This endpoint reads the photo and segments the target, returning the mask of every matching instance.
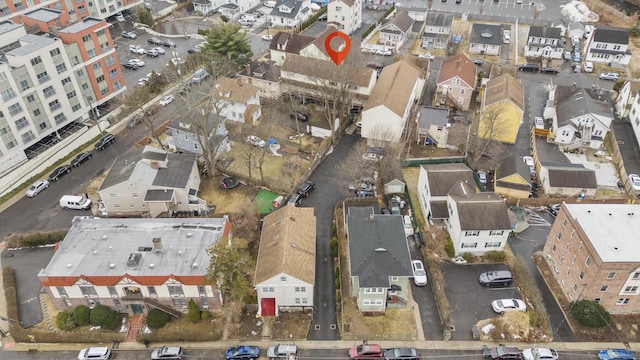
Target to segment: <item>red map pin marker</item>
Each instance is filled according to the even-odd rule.
[[[325,48],[329,56],[333,61],[336,65],[340,65],[347,56],[351,46],[349,36],[341,32],[337,31],[328,35],[325,41]],[[344,41],[344,48],[340,51],[334,51],[331,47],[331,40],[336,37],[341,37]]]

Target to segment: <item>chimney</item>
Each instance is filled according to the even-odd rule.
[[[162,249],[162,243],[161,238],[153,238],[152,241],[154,252],[160,252]]]
[[[157,160],[152,160],[150,163],[151,168],[154,169],[159,169],[159,164]]]
[[[370,222],[373,222],[374,220],[374,214],[370,214],[369,218]]]
[[[457,60],[456,62],[456,66],[459,71],[460,69],[460,60]]]

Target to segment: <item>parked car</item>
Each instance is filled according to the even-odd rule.
[[[558,353],[554,349],[546,348],[531,348],[523,350],[523,356],[524,360],[554,360],[558,359]]]
[[[126,63],[122,65],[125,68],[131,70],[137,70],[138,68],[139,67],[135,64],[131,63]]]
[[[146,78],[142,78],[138,80],[137,85],[138,86],[144,86],[148,83],[149,79],[145,77]]]
[[[570,51],[564,51],[563,54],[563,58],[568,61],[572,59],[572,56]]]
[[[543,68],[539,71],[542,73],[550,74],[555,75],[559,73],[559,69],[557,68],[549,67],[545,67],[547,68]]]
[[[548,206],[548,210],[552,215],[556,216],[557,214],[561,208],[561,204],[553,204]]]
[[[640,191],[640,176],[637,174],[630,174],[629,177],[629,179],[634,190],[639,191]]]
[[[363,159],[365,160],[372,161],[377,161],[384,157],[376,153],[372,153],[368,152],[363,155]]]
[[[165,49],[161,47],[155,47],[151,49],[151,50],[155,51],[161,55],[164,55],[165,53]]]
[[[246,143],[260,148],[264,148],[266,146],[266,142],[262,139],[258,137],[253,135],[249,135],[246,140]]]
[[[519,299],[500,299],[492,301],[491,305],[494,312],[501,314],[507,311],[518,311],[525,312],[527,308],[523,300]]]
[[[584,72],[589,73],[593,72],[593,63],[588,61],[585,61],[583,65]]]
[[[503,30],[502,38],[502,42],[505,44],[509,44],[510,42],[510,30]]]
[[[134,116],[129,122],[128,121],[127,128],[132,128],[136,126],[142,121],[142,117],[138,116]]]
[[[195,72],[192,78],[192,82],[195,83],[199,84],[202,81],[206,79],[209,75],[209,74],[203,67]]]
[[[130,52],[141,55],[146,53],[146,50],[138,45],[130,45],[129,49],[130,51]]]
[[[159,103],[161,106],[165,106],[169,104],[174,100],[174,96],[172,95],[165,95],[159,102]]]
[[[479,171],[477,172],[480,183],[482,183],[484,185],[488,184],[487,183],[487,176],[486,172],[482,171]]]
[[[153,45],[162,45],[163,43],[163,41],[155,37],[151,37],[147,39],[147,42]]]
[[[380,359],[383,355],[381,346],[376,344],[363,344],[354,346],[349,349],[349,359]]]
[[[297,345],[289,344],[277,344],[279,345],[270,346],[267,350],[267,357],[271,360],[279,360],[277,359],[289,360],[291,356],[298,356],[298,350]]]
[[[413,348],[399,347],[401,348],[391,348],[384,351],[383,355],[386,360],[419,360],[419,353],[417,349]]]
[[[303,197],[301,194],[297,193],[296,193],[292,195],[288,201],[289,206],[290,205],[294,205],[296,207],[297,207],[301,206]]]
[[[536,72],[540,71],[539,70],[539,66],[536,64],[524,64],[519,67],[519,71]]]
[[[422,261],[418,260],[412,260],[412,271],[414,284],[417,286],[423,286],[427,285],[427,275],[423,265]]]
[[[274,8],[276,4],[276,1],[270,0],[265,2],[264,1],[263,5],[268,8]]]
[[[157,50],[153,49],[151,49],[147,51],[147,56],[154,57],[158,57],[160,54]]]
[[[576,51],[575,50],[572,54],[572,57],[573,61],[579,63],[581,60],[580,52]]]
[[[106,360],[110,358],[111,352],[108,347],[91,347],[89,348],[85,348],[81,350],[78,355],[78,360]]]
[[[187,51],[188,54],[200,53],[202,51],[198,48],[194,48],[196,47],[192,48],[189,48]]]
[[[176,48],[176,43],[170,40],[166,40],[162,42],[163,47]]]
[[[604,80],[608,80],[617,81],[619,76],[619,74],[614,72],[610,72],[606,73],[602,73],[599,75],[599,79]]]
[[[300,112],[290,112],[289,114],[290,118],[294,118],[298,120],[299,121],[305,122],[309,119],[308,115],[305,114]]]
[[[421,54],[417,57],[421,58],[430,59],[430,60],[435,59],[435,56],[431,54],[425,53],[427,54]]]
[[[324,13],[318,17],[318,21],[327,21],[328,17],[327,13]]]
[[[636,358],[634,352],[630,350],[619,348],[613,349],[604,349],[598,352],[598,356],[599,360],[635,360]]]
[[[101,151],[105,149],[108,146],[112,145],[115,141],[115,136],[111,134],[108,134],[104,136],[96,143],[95,148],[96,150]]]
[[[72,167],[76,167],[87,161],[92,158],[92,153],[90,152],[82,152],[78,154],[77,154],[75,158],[71,161],[71,165]]]
[[[64,165],[57,168],[49,175],[48,180],[48,181],[53,182],[59,180],[59,178],[67,174],[71,171],[71,167],[68,165]]]
[[[184,355],[182,347],[174,346],[164,346],[153,349],[151,355],[151,360],[178,360],[182,359],[183,355]]]
[[[259,356],[259,347],[257,346],[243,345],[240,345],[227,349],[226,354],[226,360],[236,360],[257,359]]]
[[[485,272],[480,274],[479,279],[479,283],[484,286],[491,287],[507,286],[511,285],[512,281],[513,281],[513,277],[510,271],[503,270],[499,271],[491,271]]]
[[[393,51],[390,49],[379,49],[375,51],[375,55],[388,56],[389,56],[393,55]]]
[[[390,209],[391,213],[392,214],[397,215],[401,215],[401,210],[400,205],[397,199],[393,198],[391,198],[388,203],[388,208]]]
[[[261,38],[262,40],[267,41],[271,41],[273,39],[273,35],[267,34],[268,35],[263,35]]]
[[[529,156],[525,156],[522,158],[526,165],[530,167],[535,167],[535,162],[533,158],[534,157]]]
[[[48,187],[50,183],[46,180],[39,180],[30,186],[30,187],[26,192],[26,196],[31,198],[35,196],[42,191]]]
[[[126,63],[134,64],[139,67],[141,67],[145,65],[145,62],[143,60],[137,59],[131,59]]]
[[[483,344],[483,358],[487,359],[498,360],[518,360],[522,359],[522,354],[520,350],[516,347],[506,346],[502,345],[495,347],[490,348]]]
[[[312,181],[308,180],[304,182],[303,182],[298,189],[297,192],[298,193],[305,197],[308,197],[309,195],[316,187],[315,183]]]
[[[135,33],[126,31],[123,31],[121,34],[123,38],[132,39],[136,39],[137,37],[137,35]]]

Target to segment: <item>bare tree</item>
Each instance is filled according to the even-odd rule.
[[[505,132],[508,127],[509,119],[504,115],[504,103],[500,102],[484,107],[484,108],[480,115],[477,132],[469,140],[467,146],[468,147],[467,152],[471,163],[474,164],[479,160],[482,155],[486,153],[490,146]]]
[[[156,127],[153,121],[152,110],[153,105],[150,100],[155,96],[153,87],[145,85],[131,89],[127,95],[123,97],[124,105],[129,111],[131,113],[136,113],[141,119],[141,123],[150,131],[150,137],[154,139],[160,147],[162,143]]]

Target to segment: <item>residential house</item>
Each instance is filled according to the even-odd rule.
[[[220,4],[213,0],[192,0],[193,7],[194,9],[194,13],[201,15],[209,15],[214,13],[217,8],[221,5],[222,1],[219,0]]]
[[[514,144],[518,134],[519,128],[523,121],[524,107],[524,92],[523,87],[519,80],[512,76],[511,74],[505,73],[488,81],[486,88],[483,92],[481,116],[477,135],[481,138],[490,139],[505,143]]]
[[[531,58],[558,59],[562,59],[563,55],[564,47],[561,34],[562,28],[546,26],[530,26],[526,44],[525,47],[525,58]]]
[[[610,92],[601,88],[582,88],[578,86],[566,86],[554,85],[550,88],[548,105],[544,116],[552,119],[552,130],[555,137],[554,142],[569,150],[584,147],[595,149],[600,148],[610,128],[613,117],[611,106],[611,96]]]
[[[337,67],[333,62],[292,54],[288,54],[281,69],[281,92],[321,99],[331,98],[332,91],[342,91],[345,87],[348,94],[343,98],[351,106],[362,106],[373,92],[376,81],[376,74],[374,70],[366,67],[357,67],[344,63]]]
[[[452,35],[452,26],[454,18],[454,13],[435,12],[429,11],[426,16],[425,25],[422,36],[422,47],[428,50],[439,49],[446,49],[450,38]]]
[[[300,54],[300,51],[315,40],[317,38],[286,32],[277,32],[274,36],[270,44],[270,59],[274,61],[277,66],[282,66],[286,58],[287,54]]]
[[[234,79],[225,77],[218,78],[214,86],[217,93],[217,100],[225,103],[219,114],[222,118],[243,123],[256,124],[261,115],[261,106],[259,94],[260,88],[250,83],[243,79],[238,78]]]
[[[438,78],[436,94],[434,98],[434,106],[443,106],[454,107],[460,110],[469,110],[472,96],[476,86],[476,66],[465,54],[459,54],[443,61],[441,67]]]
[[[524,199],[528,198],[531,192],[532,187],[531,174],[531,169],[522,159],[510,153],[497,161],[494,173],[494,192],[507,198]]]
[[[205,118],[187,116],[174,118],[167,126],[171,133],[171,137],[178,151],[188,152],[197,155],[203,155],[203,144],[208,143],[210,149],[215,150],[215,158],[217,159],[225,152],[230,151],[230,143],[228,138],[228,134],[223,117],[212,112],[205,123]],[[206,131],[210,134],[206,140],[203,135]],[[203,123],[206,124],[206,128],[202,128]]]
[[[598,26],[589,39],[589,43],[585,46],[587,50],[584,61],[591,61],[595,63],[603,63],[615,67],[624,68],[628,66],[632,58],[632,54],[629,48],[630,28],[619,28]]]
[[[216,10],[222,15],[220,16],[225,16],[230,19],[234,20],[239,18],[241,16],[242,12],[241,8],[237,3],[231,2],[226,2],[218,7]]]
[[[237,74],[238,78],[242,78],[249,83],[259,88],[259,96],[265,98],[276,99],[281,96],[280,83],[280,66],[277,66],[275,61],[271,60],[267,60],[263,61],[252,61],[246,65],[244,70]]]
[[[224,237],[229,236],[231,225],[227,218],[187,218],[139,219],[75,217],[63,241],[57,244],[53,256],[44,269],[40,270],[38,276],[43,288],[59,311],[69,311],[80,304],[92,308],[99,304],[108,306],[119,312],[132,315],[146,313],[154,307],[176,317],[187,312],[189,300],[193,300],[199,308],[216,310],[221,309],[223,298],[218,288],[208,278],[210,259],[209,249]]]
[[[192,212],[207,211],[207,205],[205,201],[197,197],[201,180],[198,169],[195,155],[172,153],[153,147],[147,146],[142,149],[136,149],[116,158],[99,188],[98,193],[104,208],[105,215],[121,217],[126,216],[145,216],[156,217],[161,214],[170,214],[181,211]]]
[[[637,90],[632,98],[632,103],[629,110],[628,115],[629,123],[630,121],[636,140],[640,143],[640,94]]]
[[[329,26],[310,42],[300,49],[299,55],[302,56],[325,61],[330,62],[335,65],[331,59],[326,49],[325,42],[328,36],[333,33],[337,31],[335,28]],[[336,51],[341,51],[345,45],[341,44],[338,48],[332,48]]]
[[[459,180],[448,193],[447,206],[449,216],[447,227],[450,237],[453,243],[456,256],[467,252],[477,256],[490,251],[502,251],[506,245],[508,237],[512,229],[505,200],[497,194],[487,192],[477,193],[474,186]]]
[[[596,174],[594,170],[586,168],[581,164],[543,162],[542,162],[541,161],[539,172],[540,181],[545,194],[552,196],[575,197],[587,197],[594,198],[597,190],[597,183]]]
[[[430,219],[446,219],[449,215],[447,208],[447,195],[456,183],[460,181],[475,187],[475,181],[473,171],[463,163],[449,163],[445,164],[421,165],[419,175],[417,191],[420,207],[426,223],[430,223]]]
[[[327,20],[328,24],[334,26],[340,31],[348,35],[350,35],[362,26],[362,0],[331,0],[327,6]]]
[[[316,219],[313,208],[305,208],[287,205],[265,216],[263,220],[253,285],[256,291],[258,303],[258,316],[278,316],[281,311],[306,311],[314,308],[314,293],[316,257]]]
[[[486,89],[488,81],[503,74],[507,73],[511,75],[516,78],[518,77],[519,70],[517,65],[501,64],[486,62],[481,66],[480,75],[481,78],[480,83],[480,89]]]
[[[640,204],[568,204],[564,203],[552,226],[543,250],[544,257],[552,270],[551,272],[567,301],[590,300],[600,304],[611,314],[637,314],[640,310],[640,253],[638,249],[637,235],[640,231]]]
[[[349,207],[346,217],[346,228],[348,243],[349,268],[341,271],[348,271],[351,281],[351,296],[356,298],[358,309],[364,313],[384,313],[387,307],[404,307],[408,301],[410,292],[411,258],[401,215],[377,215],[373,207]]]
[[[379,32],[378,43],[383,45],[392,46],[397,50],[408,40],[414,21],[409,15],[407,11],[399,10],[391,17],[383,20]]]
[[[472,26],[470,35],[469,46],[469,53],[474,54],[491,55],[495,56],[500,55],[502,42],[502,31],[501,26],[497,25],[484,24],[480,23],[474,23]]]
[[[638,94],[632,87],[632,81],[625,81],[623,85],[619,90],[614,104],[614,113],[621,119],[625,119],[629,117],[629,113],[631,110],[633,103],[635,99],[634,93]]]
[[[403,133],[407,120],[412,112],[414,103],[419,100],[426,82],[426,72],[404,59],[401,59],[383,69],[362,111],[362,122],[361,135],[368,140],[370,145],[375,146],[372,142],[379,141],[385,142],[390,141],[398,141]]]
[[[311,2],[308,0],[277,0],[275,5],[268,17],[269,26],[274,27],[284,27],[291,28],[298,27],[312,15],[311,7]]]
[[[448,135],[451,124],[449,122],[449,110],[445,108],[438,108],[427,106],[422,106],[422,107],[416,121],[417,123],[417,144],[431,145],[435,145],[439,148],[446,148],[447,146]]]

